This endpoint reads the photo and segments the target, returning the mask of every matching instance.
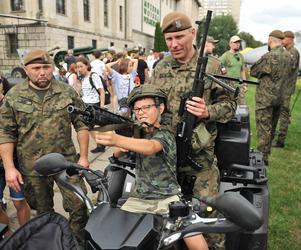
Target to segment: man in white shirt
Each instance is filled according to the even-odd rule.
[[[91,63],[92,68],[92,72],[96,72],[99,76],[104,77],[105,65],[105,63],[100,59],[102,55],[102,52],[100,51],[95,51],[94,50],[93,55],[95,58]]]

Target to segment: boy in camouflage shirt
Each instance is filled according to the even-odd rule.
[[[136,153],[136,184],[133,192],[121,209],[131,212],[159,214],[159,215],[168,214],[168,204],[174,201],[178,201],[181,189],[177,182],[176,163],[176,143],[173,134],[168,130],[160,125],[161,115],[165,108],[167,97],[163,91],[152,85],[143,85],[133,89],[128,99],[128,105],[134,113],[138,121],[144,128],[144,133],[143,138],[132,138],[119,135],[112,131],[96,133],[96,142],[104,145],[117,147],[113,155],[118,158],[125,152],[132,151]],[[189,249],[208,249],[207,244],[202,235],[183,239]]]

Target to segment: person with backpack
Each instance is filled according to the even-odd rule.
[[[80,75],[80,79],[82,87],[82,98],[83,102],[87,105],[90,105],[98,107],[103,107],[105,104],[105,93],[103,85],[101,79],[97,73],[91,71],[91,66],[89,60],[83,57],[79,57],[76,61],[76,63],[77,69]],[[92,153],[104,152],[105,150],[105,146],[101,145],[96,145],[98,146],[90,151]]]

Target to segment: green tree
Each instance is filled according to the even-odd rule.
[[[160,26],[160,22],[158,22],[157,21],[155,30],[154,45],[154,51],[159,52],[164,51],[168,51],[168,49]]]
[[[255,40],[253,36],[249,33],[243,31],[238,34],[242,40],[243,39],[246,43],[247,48],[248,47],[255,48],[265,45],[260,41]]]
[[[226,15],[222,16],[217,16],[213,18],[210,24],[208,35],[213,36],[214,38],[219,40],[219,43],[216,45],[215,52],[218,56],[221,56],[225,51],[229,50],[229,41],[232,36],[235,35],[239,35],[241,39],[245,40],[247,48],[248,47],[250,47],[255,48],[263,45],[263,43],[259,41],[256,41],[253,36],[249,33],[245,32],[241,32],[238,34],[238,29],[237,25],[235,21],[231,15]],[[196,40],[198,45],[199,44],[201,37],[203,33],[204,29],[203,22],[198,28]]]

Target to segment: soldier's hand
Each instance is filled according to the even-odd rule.
[[[78,164],[84,167],[87,167],[88,169],[89,165],[89,162],[87,157],[80,157],[78,161]]]
[[[24,184],[23,179],[21,174],[15,167],[11,167],[11,168],[5,170],[5,176],[6,182],[8,186],[8,187],[13,189],[17,192],[21,191],[21,189],[20,184]]]
[[[200,118],[205,118],[209,117],[209,113],[204,99],[199,97],[192,97],[192,100],[187,100],[186,105],[187,111],[196,116]]]

